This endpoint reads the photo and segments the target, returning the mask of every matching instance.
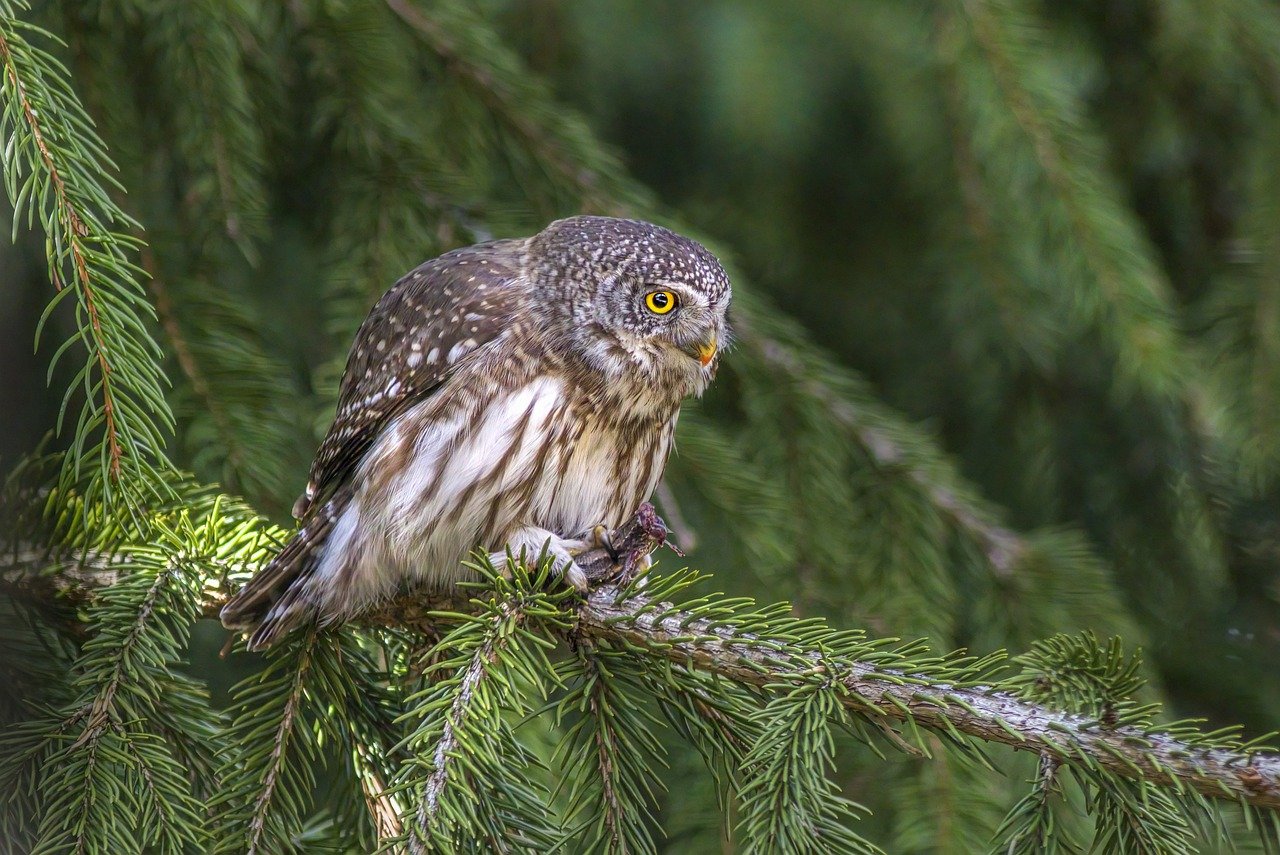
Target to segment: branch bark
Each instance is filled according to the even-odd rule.
[[[829,675],[849,689],[842,702],[861,715],[871,709],[886,721],[913,720],[920,725],[1026,751],[1072,766],[1088,761],[1120,776],[1196,792],[1206,797],[1280,811],[1280,753],[1246,752],[1190,744],[1168,734],[1147,732],[1133,727],[1108,727],[1091,718],[1046,708],[990,686],[959,686],[885,669],[869,662],[854,662]],[[744,685],[760,688],[802,680],[831,663],[817,651],[797,662],[776,656],[749,635],[655,601],[641,593],[626,594],[622,583],[600,580],[616,573],[613,556],[595,549],[577,559],[597,585],[582,600],[573,634],[579,639],[625,646]],[[431,612],[468,610],[468,594],[407,595],[367,616],[367,624],[392,625],[436,634],[438,622]],[[82,563],[72,572],[44,576],[40,588],[16,583],[11,570],[0,572],[0,589],[20,595],[41,589],[81,600],[115,579],[115,568],[106,566],[101,574],[88,573]],[[629,521],[612,539],[625,565],[651,550],[662,537],[649,519]],[[228,593],[210,587],[203,613],[215,618]]]

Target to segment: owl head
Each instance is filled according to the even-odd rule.
[[[641,221],[582,215],[556,221],[531,239],[527,259],[529,275],[537,292],[552,295],[569,348],[588,365],[610,377],[643,375],[654,384],[668,384],[677,395],[700,394],[714,375],[719,357],[729,338],[726,316],[732,293],[727,276],[717,259],[701,244],[665,228]]]

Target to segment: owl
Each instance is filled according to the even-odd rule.
[[[549,556],[554,571],[577,588],[587,581],[573,559],[629,518],[654,490],[666,465],[682,401],[701,394],[713,378],[728,335],[729,281],[719,261],[701,244],[654,224],[583,215],[557,221],[530,238],[493,241],[446,253],[408,273],[381,298],[357,332],[342,381],[336,418],[315,457],[304,493],[293,507],[301,526],[282,550],[220,612],[224,626],[249,632],[249,649],[266,648],[298,624],[330,626],[351,618],[409,585],[445,590],[470,573],[463,563],[474,549],[488,551],[496,562]]]

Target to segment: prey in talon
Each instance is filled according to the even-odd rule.
[[[477,548],[499,562],[550,557],[553,571],[568,584],[585,591],[591,577],[578,562],[603,549],[613,565],[627,559],[613,535],[650,498],[666,466],[682,401],[701,394],[713,378],[729,335],[726,318],[732,290],[722,266],[705,247],[670,230],[640,221],[584,216],[555,221],[533,237],[489,242],[443,254],[407,274],[380,299],[358,331],[342,380],[337,413],[311,467],[309,483],[293,509],[301,525],[276,558],[255,575],[220,612],[224,626],[248,632],[250,649],[266,648],[297,625],[337,625],[386,600],[405,584],[443,590],[471,576],[463,562]]]

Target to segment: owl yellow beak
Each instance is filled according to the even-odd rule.
[[[699,361],[702,366],[707,366],[712,360],[716,354],[717,350],[717,337],[712,333],[708,338],[702,341],[693,342],[687,345],[685,352]]]

